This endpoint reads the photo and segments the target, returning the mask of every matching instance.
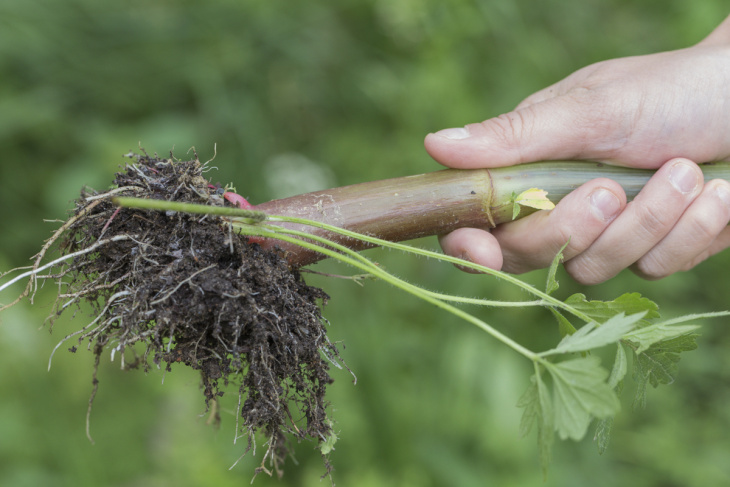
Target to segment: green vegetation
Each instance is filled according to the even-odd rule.
[[[173,146],[181,156],[194,144],[204,160],[212,157],[217,142],[219,171],[213,175],[256,202],[322,187],[432,171],[437,168],[425,155],[420,141],[426,132],[478,120],[510,108],[524,96],[595,60],[685,46],[700,39],[727,14],[726,2],[636,1],[356,2],[136,2],[118,7],[88,0],[58,1],[5,2],[0,8],[4,28],[0,30],[0,131],[4,160],[0,168],[0,269],[23,265],[55,227],[39,223],[44,219],[64,218],[82,183],[102,190],[127,153],[138,145],[164,154]],[[344,343],[343,357],[359,378],[354,387],[347,371],[334,371],[329,393],[338,440],[331,455],[336,483],[349,486],[542,485],[534,440],[518,438],[522,412],[514,404],[534,405],[541,384],[522,395],[534,368],[515,354],[459,320],[375,282],[337,282],[315,275],[307,279],[333,296],[325,310],[331,341]],[[206,426],[196,374],[179,368],[170,373],[126,374],[104,359],[92,418],[95,446],[85,438],[84,421],[91,384],[92,354],[56,354],[52,371],[46,372],[47,358],[58,340],[74,329],[74,323],[59,319],[51,336],[38,328],[50,309],[26,306],[9,309],[0,326],[0,485],[130,485],[149,486],[240,485],[248,482],[257,460],[248,457],[228,472],[242,450],[232,445],[235,399],[221,403],[221,430]],[[590,439],[555,444],[547,485],[723,485],[730,481],[728,387],[730,332],[716,323],[702,328],[698,351],[683,354],[681,372],[670,387],[646,389],[646,407],[631,413],[632,397],[623,397],[608,449],[600,457]],[[649,284],[627,273],[601,286],[583,289],[557,270],[561,288],[553,292],[562,299],[578,293],[606,301],[634,290],[658,302],[665,317],[727,308],[726,273],[730,260],[725,254],[691,272]],[[395,274],[449,293],[503,300],[525,300],[525,294],[489,277],[466,275],[430,260],[408,259],[395,252],[372,250],[367,255]],[[527,308],[502,310],[474,309],[474,313],[531,350],[551,349],[560,338],[549,311]],[[323,468],[313,444],[301,443],[295,451],[299,466],[288,468],[282,481],[259,475],[254,485],[318,485]],[[668,381],[666,377],[642,373],[624,380],[639,386]],[[293,187],[282,175],[288,167],[305,168]],[[524,276],[536,286],[545,287],[546,271]],[[340,274],[343,268],[325,261],[316,270]],[[36,303],[47,303],[56,289],[40,290]],[[608,365],[617,356],[616,348],[600,358]],[[433,240],[416,243],[431,248]]]

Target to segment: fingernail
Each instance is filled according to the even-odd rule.
[[[716,190],[716,194],[719,199],[728,207],[730,207],[730,190],[726,184],[722,184],[717,186]]]
[[[473,262],[471,257],[469,253],[465,251],[458,255],[458,258],[468,262]],[[468,273],[475,272],[471,268],[456,264],[455,267],[460,270],[464,272],[470,272]]]
[[[434,134],[448,139],[455,140],[459,140],[469,138],[471,135],[468,129],[464,127],[459,128],[449,128],[441,130]]]
[[[686,163],[679,162],[674,164],[669,175],[669,179],[673,186],[679,191],[684,194],[693,193],[699,184],[699,177],[696,170]]]
[[[591,209],[594,215],[600,219],[606,221],[612,220],[618,213],[621,207],[621,202],[615,194],[604,188],[599,188],[591,193],[590,198]]]

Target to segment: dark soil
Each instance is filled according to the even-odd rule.
[[[265,434],[267,452],[258,471],[278,472],[289,449],[290,439],[311,439],[318,443],[328,440],[334,432],[326,412],[325,389],[333,381],[328,373],[329,364],[340,364],[338,349],[328,340],[320,308],[329,298],[321,289],[308,286],[277,251],[266,250],[234,232],[223,218],[124,208],[120,210],[112,203],[111,196],[131,196],[223,206],[222,189],[210,184],[202,174],[208,169],[196,159],[187,162],[138,154],[116,177],[112,191],[100,194],[85,190],[77,202],[61,247],[68,254],[99,244],[97,251],[76,257],[61,274],[67,289],[59,298],[58,314],[69,300],[90,302],[97,314],[91,323],[71,336],[88,345],[96,356],[97,368],[102,351],[111,348],[127,368],[165,367],[168,371],[178,362],[200,371],[202,388],[207,406],[216,413],[216,401],[232,383],[239,394],[240,429],[248,438],[248,449],[254,444],[256,431]],[[98,384],[94,370],[94,394]]]

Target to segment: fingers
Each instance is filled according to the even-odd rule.
[[[528,97],[514,110],[479,123],[439,131],[426,137],[425,146],[431,156],[444,165],[457,168],[498,167],[542,160],[578,159],[598,160],[635,167],[656,168],[678,154],[700,162],[730,159],[730,142],[720,127],[730,124],[730,113],[718,100],[727,99],[730,51],[725,47],[730,39],[730,17],[700,45],[687,49],[599,62],[581,69],[555,84]]]
[[[717,237],[706,250],[698,255],[687,263],[681,270],[685,271],[689,270],[710,257],[730,247],[730,227],[726,227],[721,230]]]
[[[715,180],[705,185],[701,192],[663,239],[632,266],[632,270],[645,279],[658,279],[682,270],[690,269],[703,260],[726,247],[730,236],[727,227],[730,216],[730,182],[719,180]]]
[[[612,125],[609,121],[616,118],[605,110],[613,110],[613,105],[600,103],[596,94],[583,90],[577,90],[567,95],[550,98],[550,91],[538,92],[533,99],[528,98],[518,109],[482,122],[468,125],[464,127],[445,129],[427,136],[424,143],[428,152],[436,161],[447,166],[459,168],[500,167],[541,160],[576,159],[608,159],[625,138],[624,127]],[[531,100],[541,100],[535,103]]]
[[[474,228],[460,228],[444,236],[440,237],[439,241],[445,253],[492,269],[501,270],[503,261],[502,253],[498,242],[488,231]],[[475,273],[478,271],[459,267],[466,272]]]
[[[507,166],[529,161],[568,158],[554,153],[570,144],[555,144],[556,138],[560,140],[571,117],[569,109],[559,106],[551,110],[541,104],[518,109],[487,120],[483,122],[466,125],[465,127],[444,129],[434,134],[428,134],[424,143],[427,151],[436,161],[449,167],[463,168],[494,167]]]
[[[514,273],[521,273],[540,268],[548,267],[562,246],[568,244],[564,251],[564,258],[568,260],[585,251],[601,234],[626,205],[626,197],[621,187],[616,182],[606,179],[596,179],[583,185],[567,196],[551,212],[541,211],[520,220],[493,229],[493,235],[498,241],[502,249],[504,257],[503,270]]]
[[[474,229],[461,229],[442,238],[441,242],[445,252],[493,268],[516,273],[547,267],[564,243],[569,242],[564,252],[566,270],[581,284],[595,284],[606,281],[627,267],[646,279],[658,279],[678,271],[690,269],[705,259],[730,246],[730,182],[718,179],[705,184],[699,166],[686,159],[673,159],[662,167],[633,201],[627,205],[623,191],[615,181],[599,179],[588,182],[567,196],[551,212],[541,211],[520,220],[499,226],[490,232]]]
[[[724,220],[727,210],[721,210],[722,218],[717,217],[717,199],[710,201],[716,191],[710,191],[699,201],[696,209],[688,210],[691,204],[704,192],[702,173],[697,165],[687,159],[676,159],[667,163],[656,173],[639,194],[589,248],[566,263],[565,268],[575,279],[584,284],[600,283],[614,276],[623,269],[632,265],[641,276],[657,278],[677,270],[706,249],[721,230],[718,220]],[[702,231],[695,237],[690,237],[687,233]],[[686,244],[687,238],[694,238],[694,243]],[[707,214],[702,216],[704,210]]]
[[[554,84],[536,92],[530,95],[519,103],[514,109],[517,110],[531,106],[556,97],[563,94],[561,87],[564,85],[566,80]]]
[[[461,229],[441,238],[441,245],[447,254],[466,258],[471,261],[492,268],[518,273],[549,266],[555,256],[562,246],[570,240],[564,254],[567,260],[581,253],[597,238],[624,207],[626,200],[623,190],[616,182],[605,179],[596,179],[583,185],[567,196],[551,212],[541,211],[511,223],[501,225],[490,232],[473,229]]]

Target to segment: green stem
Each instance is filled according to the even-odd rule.
[[[237,230],[246,235],[274,238],[324,255],[365,271],[392,285],[418,297],[423,300],[441,308],[452,314],[473,324],[530,360],[544,362],[543,358],[538,355],[469,313],[451,305],[426,292],[419,287],[402,280],[383,270],[371,263],[364,263],[356,252],[346,247],[335,244],[336,250],[327,248],[306,240],[290,236],[278,231],[266,230],[259,226],[240,225]],[[345,252],[346,254],[341,253],[337,250]],[[308,239],[311,235],[306,235]]]
[[[380,267],[367,258],[348,247],[338,243],[310,233],[273,225],[258,224],[254,226],[234,223],[234,227],[238,230],[244,227],[249,228],[245,234],[251,236],[261,236],[249,229],[254,228],[261,228],[279,235],[283,234],[292,235],[298,237],[298,241],[309,240],[314,241],[357,259],[363,264],[369,266],[368,273],[372,270],[381,271]],[[547,305],[544,300],[520,301],[498,301],[475,298],[470,298],[436,292],[418,287],[422,292],[440,300],[483,306],[508,307],[543,306]],[[363,238],[378,245],[407,253],[443,260],[449,259],[453,263],[460,265],[463,261],[451,257],[402,244],[384,241],[379,241],[363,235],[354,234],[354,232],[342,231],[351,238]],[[506,273],[505,278],[520,284],[528,285]],[[272,216],[271,221],[291,221],[289,218]],[[489,274],[505,274],[494,270],[477,266],[480,269],[487,269]],[[534,288],[530,287],[529,292],[541,293]],[[330,231],[337,232],[342,230],[334,227]],[[305,221],[309,224],[317,225],[318,222]],[[297,223],[302,223],[303,219],[295,219]],[[311,246],[301,246],[311,250]],[[556,300],[559,305],[565,304]]]
[[[258,210],[248,210],[236,208],[205,205],[172,201],[126,197],[113,197],[112,202],[117,205],[124,207],[142,209],[148,209],[162,211],[173,211],[185,213],[225,216],[232,217],[243,218],[253,222],[261,222],[267,219],[267,214]]]
[[[352,255],[371,270],[379,271],[379,268],[352,249],[359,241],[361,248],[363,243],[370,246],[381,246],[470,268],[482,273],[494,276],[518,287],[539,298],[539,302],[526,302],[514,305],[543,305],[561,308],[586,322],[591,321],[590,317],[563,302],[509,274],[489,268],[454,257],[422,249],[361,234],[324,223],[300,218],[281,216],[268,216],[258,211],[158,200],[118,197],[112,200],[121,206],[164,211],[175,211],[199,214],[223,214],[234,218],[237,226],[266,220],[293,224],[304,229],[276,227],[276,235],[281,235],[284,230],[303,238],[316,241]],[[272,229],[264,230],[265,226],[259,225],[262,233],[258,236],[267,236],[290,244],[288,248],[303,249],[308,252],[331,256],[331,252],[314,251],[310,245],[301,245],[270,235],[263,235],[263,231],[269,233]],[[503,306],[502,302],[482,300],[472,300],[468,298],[452,297],[452,301],[479,303],[484,305]],[[319,235],[311,229],[323,230],[326,236]],[[431,292],[434,299],[440,294]],[[339,243],[344,239],[348,244]]]
[[[324,223],[299,218],[280,216],[269,216],[269,221],[278,221],[296,224],[300,226],[309,226],[325,230],[328,235],[341,235],[347,239],[348,246],[340,244],[334,239],[323,237],[311,231],[289,230],[310,239],[323,242],[329,245],[335,245],[352,251],[351,242],[360,241],[376,246],[380,246],[446,262],[465,267],[493,276],[516,286],[541,299],[542,304],[561,308],[586,322],[593,321],[589,316],[512,275],[454,257],[395,242],[391,242],[381,239],[361,234]]]

